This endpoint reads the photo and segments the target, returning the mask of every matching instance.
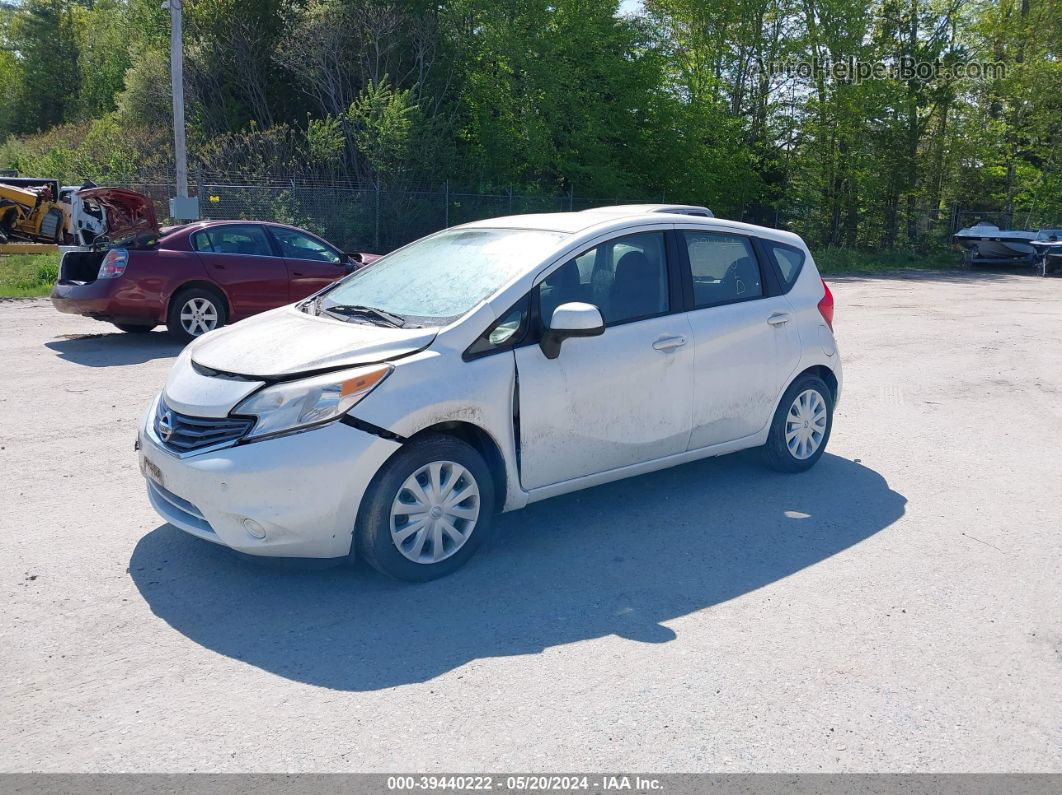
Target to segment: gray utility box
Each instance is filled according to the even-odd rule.
[[[172,219],[189,221],[200,219],[198,197],[174,197],[169,199],[169,214]]]

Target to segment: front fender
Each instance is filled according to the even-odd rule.
[[[465,362],[457,351],[430,349],[395,362],[395,370],[389,378],[350,412],[351,416],[403,438],[408,438],[431,427],[450,422],[462,422],[476,426],[492,438],[500,451],[504,465],[507,497],[503,510],[512,510],[526,505],[527,495],[520,487],[513,411],[516,388],[515,360],[510,350]]]

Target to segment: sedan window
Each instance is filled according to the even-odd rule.
[[[339,253],[322,243],[300,232],[282,227],[270,227],[270,232],[279,244],[283,256],[289,258],[339,264],[342,258]]]
[[[223,226],[199,231],[192,236],[193,247],[198,251],[226,254],[236,254],[260,256],[275,256],[264,231],[259,226]]]

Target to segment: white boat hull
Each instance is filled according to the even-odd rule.
[[[952,239],[969,249],[972,259],[1008,259],[1029,258],[1035,254],[1036,250],[1032,243],[1037,233],[1024,231],[1002,230],[990,225],[981,225],[959,231]]]

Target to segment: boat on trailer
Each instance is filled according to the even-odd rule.
[[[1033,243],[1039,232],[1022,230],[1002,230],[996,225],[980,222],[974,226],[958,230],[953,237],[954,241],[967,249],[966,261],[970,264],[984,263],[988,264],[1033,263],[1037,253]]]
[[[1042,276],[1046,276],[1054,272],[1062,271],[1062,228],[1041,228],[1032,243],[1036,253],[1036,259]]]

